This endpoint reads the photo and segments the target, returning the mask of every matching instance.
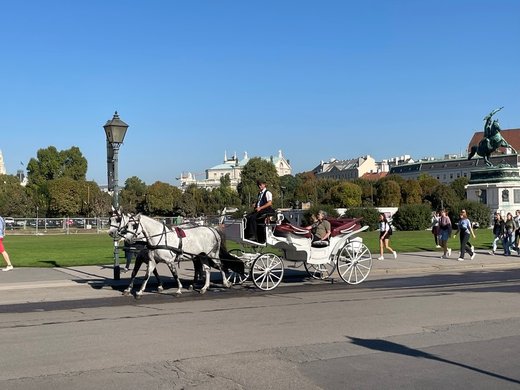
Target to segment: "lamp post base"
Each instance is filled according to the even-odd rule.
[[[120,267],[121,266],[118,265],[114,266],[114,280],[120,280],[120,273],[121,275]]]

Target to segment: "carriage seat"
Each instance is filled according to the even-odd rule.
[[[311,246],[317,248],[321,248],[329,246],[330,242],[327,240],[316,240],[311,243]]]
[[[292,234],[307,238],[311,238],[312,236],[311,232],[307,230],[293,225],[283,220],[280,224],[277,224],[274,230],[274,236],[281,237],[287,237]]]
[[[361,228],[360,220],[361,222],[362,218],[339,218],[337,219],[327,219],[331,225],[331,237],[334,237],[343,234],[349,233],[356,230]]]

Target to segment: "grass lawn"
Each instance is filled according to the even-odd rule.
[[[95,234],[45,235],[36,236],[8,235],[4,238],[4,244],[13,264],[17,267],[62,267],[86,265],[104,265],[113,263],[113,240],[106,234]],[[390,246],[398,252],[441,251],[435,248],[433,236],[430,231],[421,231],[401,232],[397,231],[392,235]],[[492,238],[492,233],[490,229],[476,231],[477,238],[471,241],[476,248],[487,250],[491,248]],[[374,255],[379,255],[378,231],[364,232],[359,235]],[[449,246],[455,250],[459,250],[459,240],[458,236],[449,240]],[[238,247],[235,243],[228,242],[228,249]],[[124,264],[124,252],[120,251],[120,256]]]

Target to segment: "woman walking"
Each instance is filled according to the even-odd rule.
[[[392,249],[389,245],[390,236],[392,235],[392,230],[390,225],[384,213],[380,213],[379,218],[379,227],[380,235],[379,239],[380,251],[380,256],[377,260],[384,260],[384,249],[386,249],[393,254],[394,259],[398,258],[397,257],[397,252]]]
[[[439,230],[440,228],[439,241],[440,245],[443,249],[443,254],[441,257],[442,259],[446,259],[451,256],[451,248],[448,248],[448,240],[451,235],[452,230],[452,226],[450,218],[447,214],[446,210],[442,210],[440,215],[439,222]]]
[[[468,219],[465,209],[459,215],[458,229],[454,236],[459,234],[460,242],[460,253],[458,261],[464,261],[464,256],[466,252],[470,255],[470,259],[473,260],[475,256],[475,253],[472,246],[468,243],[471,235],[474,239],[476,237],[473,230],[471,225],[471,221]]]

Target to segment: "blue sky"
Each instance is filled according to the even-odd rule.
[[[353,158],[368,154],[379,160],[405,154],[418,158],[464,151],[474,131],[482,130],[482,118],[495,107],[506,106],[497,116],[503,128],[520,128],[520,0],[422,1],[312,1],[166,0],[12,1],[0,0],[0,31],[2,55],[0,62],[0,148],[10,175],[35,156],[38,149],[54,145],[60,150],[78,146],[89,162],[87,178],[106,185],[106,152],[103,126],[116,110],[130,127],[120,153],[119,175],[121,181],[136,175],[149,184],[159,180],[173,184],[182,171],[199,172],[222,161],[224,152],[260,156],[276,155],[280,148],[291,162],[294,174],[314,168],[320,160]]]

